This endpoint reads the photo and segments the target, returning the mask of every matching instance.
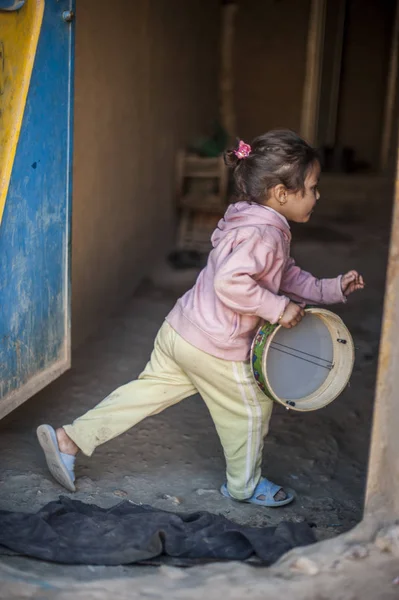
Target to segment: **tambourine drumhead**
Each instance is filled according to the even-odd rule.
[[[288,329],[267,323],[259,329],[251,349],[251,360],[253,373],[259,387],[267,396],[289,408],[299,411],[308,411],[322,408],[337,398],[348,384],[354,366],[354,347],[352,337],[341,319],[333,313],[325,309],[311,308],[306,310],[306,316],[296,328]]]

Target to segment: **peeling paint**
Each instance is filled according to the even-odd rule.
[[[73,8],[73,0],[46,3],[42,0],[32,0],[18,13],[20,20],[26,12],[41,4],[44,8],[42,25],[13,166],[0,231],[0,298],[0,417],[28,397],[27,390],[32,395],[70,366],[69,348],[70,276],[69,244],[70,230],[71,129],[72,115],[73,25],[64,23],[61,12]],[[0,40],[3,32],[3,20],[18,15],[0,12]],[[4,167],[4,156],[0,156],[0,167]],[[15,52],[22,52],[22,45]]]

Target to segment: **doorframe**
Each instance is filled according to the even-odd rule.
[[[300,130],[302,136],[311,144],[316,144],[318,118],[319,114],[320,89],[321,81],[324,39],[326,10],[326,0],[311,0],[309,18],[304,85],[303,90],[302,106]]]
[[[383,128],[381,141],[380,160],[380,169],[382,172],[387,171],[390,165],[390,156],[392,148],[392,143],[396,101],[399,59],[399,0],[396,3],[395,16],[391,40],[391,46],[389,64],[386,87],[386,97],[383,120]]]
[[[378,515],[399,517],[399,414],[397,396],[399,388],[399,226],[399,138],[397,134],[397,155],[393,213],[391,224],[391,232],[383,315],[382,332],[379,354],[379,359],[372,428],[371,433],[365,504],[365,517],[374,517]]]

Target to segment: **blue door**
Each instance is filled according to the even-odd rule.
[[[74,39],[73,0],[0,0],[0,301],[0,418],[36,393],[70,367],[70,268],[73,65]]]

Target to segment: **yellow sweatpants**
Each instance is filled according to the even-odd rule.
[[[69,436],[86,455],[90,456],[97,446],[120,435],[145,418],[159,413],[168,407],[198,392],[206,403],[216,427],[224,452],[227,468],[227,483],[230,494],[238,500],[243,500],[252,496],[261,476],[263,440],[267,432],[273,404],[258,388],[253,380],[249,362],[232,362],[213,357],[187,343],[165,322],[158,333],[150,361],[138,379],[120,387],[94,408],[64,428]]]

